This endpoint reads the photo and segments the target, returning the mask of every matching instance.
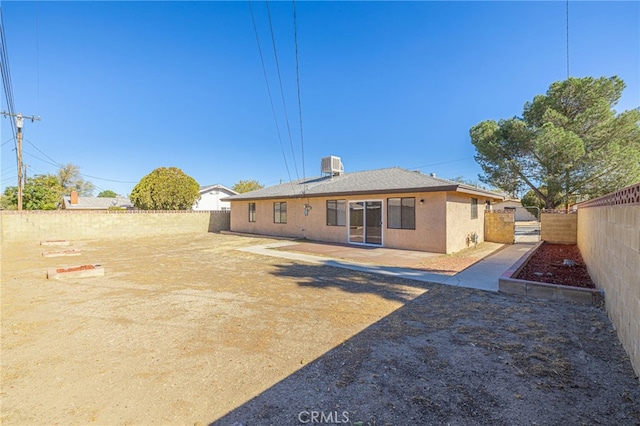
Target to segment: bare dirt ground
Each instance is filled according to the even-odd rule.
[[[268,425],[309,424],[314,417],[327,423],[360,425],[455,424],[640,424],[640,386],[603,310],[594,307],[548,302],[392,278],[250,254],[235,249],[269,240],[213,234],[165,238],[74,242],[71,246],[82,250],[82,257],[44,258],[38,242],[2,245],[0,423],[5,424],[93,424]],[[47,281],[46,267],[65,267],[90,263],[104,265],[106,276],[65,281]]]

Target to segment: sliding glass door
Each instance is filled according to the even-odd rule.
[[[367,244],[382,245],[382,201],[359,201],[349,203],[349,242]]]

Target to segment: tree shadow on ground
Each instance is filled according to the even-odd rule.
[[[275,265],[276,269],[272,274],[276,276],[295,279],[300,287],[324,289],[334,289],[353,294],[363,294],[367,293],[376,295],[392,301],[407,302],[431,287],[430,283],[401,278],[387,277],[373,273],[350,270],[323,265],[313,265],[297,263]]]
[[[595,307],[549,302],[461,288],[415,282],[414,289],[429,290],[409,301],[404,289],[408,281],[329,268],[293,264],[279,266],[277,275],[298,278],[299,285],[338,289],[354,294],[371,292],[406,304],[215,421],[210,425],[297,425],[323,422],[337,424],[385,425],[434,424],[497,425],[526,424],[640,424],[640,389],[628,359],[619,344],[605,312]]]

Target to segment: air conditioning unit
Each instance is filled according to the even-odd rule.
[[[331,176],[336,176],[340,175],[344,173],[344,167],[341,161],[340,157],[334,156],[330,156],[321,158],[321,172],[323,175],[327,174]]]

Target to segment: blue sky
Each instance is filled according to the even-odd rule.
[[[482,169],[475,163],[468,129],[483,120],[520,116],[524,103],[545,92],[553,81],[566,79],[566,2],[296,2],[303,150],[299,123],[292,1],[270,1],[269,5],[291,138],[287,129],[265,2],[251,2],[275,110],[274,120],[248,2],[22,2],[1,1],[16,111],[42,116],[42,122],[25,124],[24,160],[31,174],[55,173],[58,164],[75,163],[98,190],[111,189],[126,196],[143,176],[158,167],[179,167],[202,185],[218,183],[229,186],[242,179],[256,179],[267,186],[299,177],[318,175],[322,155],[341,156],[347,172],[396,166],[436,173],[441,177],[475,180]],[[575,77],[619,75],[628,85],[617,108],[618,112],[640,106],[640,2],[581,2],[569,1],[569,46],[570,74]],[[8,118],[2,118],[1,142],[2,188],[16,183],[16,156]]]

